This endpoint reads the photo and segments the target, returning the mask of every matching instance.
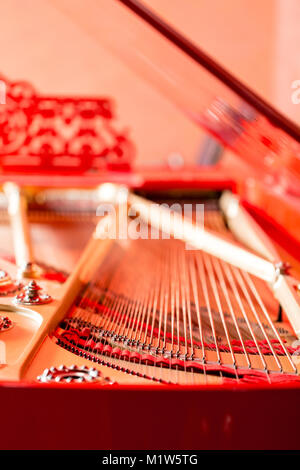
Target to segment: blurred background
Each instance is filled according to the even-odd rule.
[[[116,100],[117,113],[122,127],[129,127],[141,161],[154,163],[163,161],[171,155],[179,155],[189,162],[193,161],[201,143],[201,133],[196,125],[176,110],[173,104],[147,82],[118,60],[101,42],[101,29],[104,22],[112,34],[117,34],[118,28],[117,20],[105,14],[109,0],[7,0],[0,3],[1,74],[14,81],[28,79],[41,94],[110,96]],[[300,0],[143,0],[149,6],[192,40],[205,51],[277,108],[296,122],[300,122],[300,105],[291,104],[292,82],[300,78],[300,56],[299,52],[300,36]],[[132,47],[139,48],[139,36]]]

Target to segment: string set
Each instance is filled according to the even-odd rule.
[[[193,384],[212,383],[228,381],[264,381],[269,383],[298,379],[297,368],[292,358],[296,351],[291,345],[293,337],[289,330],[282,327],[280,336],[275,326],[278,306],[264,282],[218,259],[199,250],[189,250],[181,240],[167,239],[138,239],[116,241],[113,248],[93,279],[80,294],[56,334],[60,344],[72,351],[94,361],[108,365],[124,372],[164,383]],[[209,228],[232,237],[226,227],[221,213],[209,203],[205,212],[205,224]]]

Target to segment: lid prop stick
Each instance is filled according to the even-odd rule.
[[[274,282],[277,278],[277,272],[273,263],[254,254],[236,244],[205,228],[195,224],[189,219],[185,217],[180,213],[172,211],[168,208],[146,199],[133,193],[123,186],[119,186],[111,183],[104,183],[99,187],[98,192],[99,203],[117,203],[121,198],[123,192],[123,199],[126,197],[130,212],[138,216],[143,222],[172,237],[183,241],[196,249],[199,249],[223,260],[268,282]]]

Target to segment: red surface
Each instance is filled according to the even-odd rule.
[[[186,449],[299,449],[298,425],[300,416],[300,409],[297,405],[300,394],[300,389],[293,387],[232,386],[214,387],[174,387],[169,386],[141,388],[119,387],[99,389],[95,386],[21,386],[9,385],[1,387],[1,403],[6,403],[1,412],[1,449]]]
[[[40,96],[28,82],[11,82],[5,79],[6,89],[6,103],[1,105],[0,112],[0,164],[2,173],[28,174],[83,175],[87,172],[99,174],[110,170],[123,171],[129,170],[134,154],[134,146],[127,136],[127,131],[117,131],[115,123],[115,114],[113,101],[106,97],[91,98],[77,97]]]
[[[298,260],[300,257],[300,244],[298,240],[293,236],[293,232],[289,233],[288,227],[284,227],[280,225],[261,208],[256,207],[246,201],[241,201],[246,210],[251,214],[272,240],[278,243],[292,255]]]

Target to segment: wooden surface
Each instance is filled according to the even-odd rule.
[[[57,269],[69,272],[73,269],[93,230],[93,223],[80,223],[70,222],[64,223],[63,222],[50,224],[31,224],[31,233],[35,256],[37,261],[42,262]],[[13,255],[13,247],[10,228],[7,224],[0,224],[0,232],[1,254]]]

